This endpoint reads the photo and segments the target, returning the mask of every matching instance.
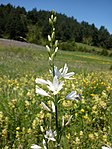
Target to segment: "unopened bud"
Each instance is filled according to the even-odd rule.
[[[57,18],[55,15],[53,22],[55,23]]]
[[[53,60],[56,54],[55,51],[51,56],[52,61]]]
[[[52,39],[54,39],[55,33],[56,32],[52,32],[52,37],[51,35]]]
[[[50,17],[49,20],[49,24],[52,24],[52,21]]]
[[[48,37],[48,41],[51,41],[51,38],[49,34]]]
[[[50,54],[50,47],[47,45],[46,46],[47,50]]]
[[[40,126],[41,133],[42,132],[44,132],[43,126]]]
[[[56,40],[55,42],[55,46],[56,48],[58,44],[58,40]]]
[[[54,17],[52,13],[51,18],[51,20],[53,20],[53,16]]]
[[[58,47],[55,48],[55,53],[57,53],[58,49]]]
[[[52,58],[50,56],[49,59],[50,63],[52,60]]]

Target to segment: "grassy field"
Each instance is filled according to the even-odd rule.
[[[60,145],[61,145],[61,149],[100,149],[103,145],[112,147],[112,70],[110,70],[112,63],[112,58],[108,57],[95,55],[88,53],[75,52],[65,51],[58,51],[58,54],[56,58],[56,65],[59,68],[63,67],[64,64],[67,63],[69,67],[69,71],[75,71],[74,80],[65,80],[63,89],[59,94],[60,98],[59,109],[59,125],[61,128],[62,122],[62,115],[66,124],[71,114],[73,116],[70,125],[66,126],[66,129],[64,129]],[[5,45],[1,44],[0,49],[0,116],[0,149],[30,149],[31,145],[36,144],[42,146],[43,135],[40,129],[40,126],[43,126],[45,132],[51,124],[48,120],[52,118],[50,114],[42,109],[41,101],[43,101],[46,105],[51,106],[51,101],[50,97],[44,97],[35,94],[35,89],[36,87],[35,80],[37,77],[42,78],[46,80],[51,78],[49,74],[49,66],[47,50],[43,47],[37,46],[38,47],[32,46],[25,47],[27,46]],[[69,101],[71,100],[65,100],[65,96],[73,90],[81,95],[81,100]],[[48,145],[49,149],[53,149],[54,142],[52,142]],[[54,114],[52,120],[52,129],[55,130],[54,123]]]
[[[0,48],[0,75],[4,75],[2,74],[14,76],[16,75],[20,75],[28,73],[33,73],[31,74],[37,73],[35,74],[42,73],[48,71],[48,64],[49,66],[48,59],[47,50],[43,47],[24,47],[12,46],[7,46],[1,45]],[[69,66],[72,71],[80,72],[85,71],[90,71],[94,70],[101,71],[109,71],[109,69],[112,64],[112,58],[110,57],[100,56],[88,53],[63,51],[59,51],[56,60],[56,64],[60,67],[61,67],[65,64],[63,63],[68,63]]]

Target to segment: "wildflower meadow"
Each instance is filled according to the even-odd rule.
[[[76,73],[73,71],[69,71],[69,64],[65,63],[62,67],[57,67],[55,63],[58,53],[58,40],[55,39],[55,25],[57,18],[55,12],[52,12],[49,22],[51,29],[51,35],[48,35],[48,44],[46,45],[46,49],[48,53],[47,57],[49,62],[49,68],[47,73],[40,75],[32,74],[28,73],[20,76],[12,77],[9,75],[4,75],[0,76],[0,149],[41,149],[39,148],[46,149],[100,149],[104,149],[112,147],[112,73],[107,71],[93,71],[84,73],[80,72]]]

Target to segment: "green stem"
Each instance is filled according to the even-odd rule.
[[[56,123],[56,127],[57,137],[56,142],[57,140],[57,148],[59,148],[59,146],[58,146],[60,141],[59,134],[59,130],[58,117],[58,99],[56,95],[55,95],[54,99],[55,97],[55,109]]]

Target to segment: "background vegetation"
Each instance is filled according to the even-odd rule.
[[[41,11],[43,10],[38,11],[35,8],[30,11],[26,11],[24,7],[15,7],[10,4],[5,5],[1,4],[0,7],[0,37],[5,38],[21,40],[29,42],[33,42],[33,43],[45,45],[46,43],[47,36],[50,32],[50,28],[48,24],[48,19],[50,16],[50,12],[48,11]],[[56,13],[57,17],[56,32],[56,38],[61,42],[72,42],[70,41],[76,42],[85,43],[84,44],[101,47],[105,49],[112,49],[112,36],[104,26],[101,26],[100,29],[97,29],[94,24],[90,24],[84,21],[83,20],[80,24],[74,17],[68,17],[64,14],[60,14]]]

